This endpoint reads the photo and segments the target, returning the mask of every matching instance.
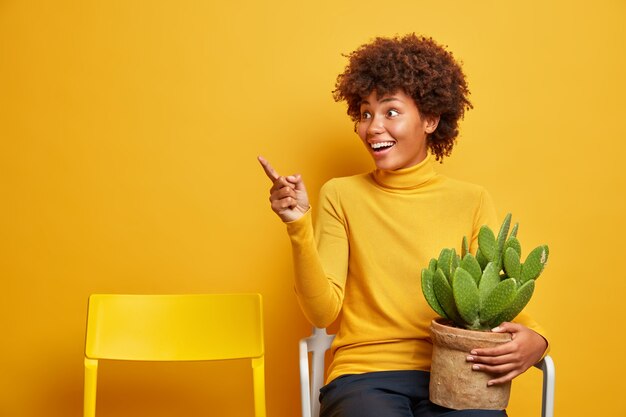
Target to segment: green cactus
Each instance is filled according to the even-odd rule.
[[[441,251],[438,258],[431,259],[427,268],[422,269],[422,291],[427,302],[436,313],[445,318],[452,320],[457,326],[475,330],[488,330],[504,322],[513,320],[524,308],[532,296],[535,286],[535,281],[543,271],[547,263],[549,252],[548,246],[542,245],[530,252],[522,264],[521,259],[521,245],[517,237],[518,223],[511,228],[511,215],[507,214],[497,236],[493,232],[488,226],[481,226],[478,235],[478,247],[475,256],[469,252],[468,238],[463,237],[460,257],[454,248],[446,248]]]
[[[437,260],[433,258],[432,260],[431,258],[428,269],[434,274],[436,272],[437,266]]]
[[[437,260],[437,268],[442,270],[449,283],[451,282],[451,278],[454,267],[454,260],[455,250],[453,249],[444,248],[440,253],[439,257]]]
[[[423,269],[422,272],[422,281],[421,279],[423,293],[429,305],[441,316],[445,318],[448,318],[438,301],[435,294],[434,287],[434,273],[429,269]]]
[[[483,254],[479,247],[476,253],[476,258],[479,263],[479,264],[481,267],[481,269],[484,269],[489,262],[487,258],[483,255]]]
[[[506,249],[504,256],[504,260],[503,265],[507,276],[513,278],[520,279],[521,269],[520,256],[518,252],[512,246]]]
[[[479,286],[479,292],[481,304],[485,301],[487,297],[490,293],[500,282],[500,278],[499,271],[494,263],[489,262],[483,271]]]
[[[480,317],[481,322],[486,323],[490,322],[494,318],[501,313],[504,309],[508,307],[515,297],[517,288],[517,284],[515,278],[509,278],[499,282],[487,296],[481,306]]]
[[[461,262],[459,266],[469,273],[475,281],[476,285],[478,285],[480,281],[482,275],[482,271],[481,267],[479,263],[474,256],[470,253],[466,253]]]
[[[437,300],[445,313],[446,318],[450,319],[456,323],[461,321],[454,298],[451,286],[448,281],[442,270],[438,268],[433,279],[433,287]]]
[[[464,259],[466,255],[470,252],[469,247],[468,240],[466,236],[464,236],[462,240],[462,243],[461,248],[462,246],[461,255],[461,259]]]
[[[492,230],[487,226],[485,225],[480,228],[478,236],[478,241],[480,250],[483,256],[490,262],[494,260],[497,250],[497,243],[496,238]]]
[[[535,280],[530,280],[520,287],[517,291],[513,300],[502,312],[489,322],[489,328],[495,327],[504,322],[513,320],[523,309],[531,298],[534,291],[535,284]]]
[[[452,289],[454,300],[459,314],[464,321],[472,325],[477,325],[479,322],[479,305],[480,307],[478,288],[474,279],[470,273],[459,267],[454,273]]]
[[[513,248],[518,254],[520,258],[521,256],[521,245],[519,241],[515,236],[511,236],[506,242],[504,246],[504,254],[508,248]]]
[[[510,213],[508,213],[505,218],[501,227],[498,234],[497,241],[497,245],[496,252],[494,260],[499,264],[497,265],[502,265],[504,251],[504,247],[506,242],[508,233],[510,228],[511,218],[512,217]]]
[[[522,266],[521,277],[521,282],[524,283],[530,280],[536,280],[543,270],[547,262],[549,251],[547,244],[536,248],[529,254],[526,260]]]

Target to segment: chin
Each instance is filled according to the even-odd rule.
[[[374,161],[377,169],[392,171],[399,169],[398,165],[396,164],[386,162],[378,161]]]

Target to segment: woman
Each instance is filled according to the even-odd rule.
[[[490,197],[481,187],[447,178],[435,172],[433,159],[440,161],[451,152],[458,134],[458,121],[471,106],[465,76],[451,54],[431,39],[408,35],[394,38],[378,38],[350,53],[348,67],[338,77],[334,98],[348,103],[348,114],[355,122],[355,129],[374,161],[376,169],[370,173],[331,180],[322,186],[315,230],[305,186],[300,175],[280,176],[264,158],[258,157],[272,184],[270,195],[271,207],[286,224],[292,244],[296,277],[295,284],[298,300],[307,319],[316,327],[326,327],[339,317],[339,329],[332,348],[333,354],[326,385],[321,391],[321,417],[433,416],[447,414],[459,416],[503,416],[505,411],[466,410],[453,411],[428,402],[428,387],[431,351],[428,327],[435,315],[422,296],[419,273],[443,247],[459,247],[462,235],[471,236],[470,250],[475,253],[479,227],[486,224],[495,229],[498,224]],[[488,384],[500,384],[511,380],[540,360],[548,346],[538,325],[522,312],[513,323],[505,323],[492,331],[512,333],[512,341],[499,347],[468,351],[468,367],[497,375]]]

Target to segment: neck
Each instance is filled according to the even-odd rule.
[[[376,183],[385,188],[399,190],[409,190],[418,188],[426,183],[436,175],[433,164],[432,158],[429,153],[424,160],[417,164],[408,168],[391,171],[390,170],[376,169],[372,174]]]

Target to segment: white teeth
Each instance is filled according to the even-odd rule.
[[[370,144],[371,148],[374,149],[379,149],[385,147],[389,147],[394,145],[394,142],[377,142],[379,143],[374,143]]]

